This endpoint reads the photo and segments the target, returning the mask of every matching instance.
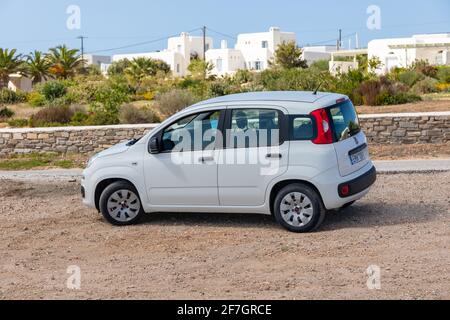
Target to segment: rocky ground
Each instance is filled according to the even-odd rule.
[[[85,208],[81,203],[78,183],[16,182],[2,179],[0,191],[0,299],[61,299],[98,298],[129,299],[133,298],[162,299],[382,299],[390,298],[411,299],[450,299],[450,171],[446,173],[381,175],[370,194],[354,206],[343,211],[330,213],[319,232],[309,234],[293,234],[282,229],[269,217],[254,215],[184,214],[166,214],[148,215],[140,225],[122,228],[113,227],[105,222],[95,210]],[[370,264],[381,267],[381,290],[368,290],[366,283],[368,277],[366,270]],[[81,284],[79,291],[67,289],[67,268],[72,265],[80,266]]]

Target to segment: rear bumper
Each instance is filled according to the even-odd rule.
[[[375,183],[376,179],[376,170],[374,165],[369,171],[358,177],[354,179],[347,182],[343,183],[338,186],[338,193],[341,198],[347,198],[360,193],[367,189]],[[343,191],[345,186],[348,190],[344,195]]]

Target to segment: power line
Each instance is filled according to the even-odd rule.
[[[225,37],[227,37],[234,40],[236,40],[238,39],[234,36],[221,32],[215,30],[210,28],[211,27],[207,27],[208,30],[219,35],[221,35]]]
[[[111,48],[105,49],[101,49],[88,52],[88,54],[90,54],[102,52],[106,52],[118,50],[135,47],[144,45],[158,42],[169,39],[169,38],[178,36],[180,34],[173,34],[175,35],[170,35],[163,37],[147,41],[140,42],[122,46]],[[187,32],[190,33],[197,31],[202,29],[201,28],[197,28],[189,31]]]

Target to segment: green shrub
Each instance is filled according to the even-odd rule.
[[[434,78],[437,76],[438,68],[435,66],[430,65],[428,61],[424,60],[419,60],[415,62],[411,68],[411,69],[416,71],[422,74],[427,77],[431,77]]]
[[[44,108],[40,110],[35,114],[31,116],[30,121],[30,125],[33,127],[47,126],[51,124],[69,124],[75,112],[70,108],[66,106],[58,107],[50,106]]]
[[[159,117],[156,115],[154,111],[147,107],[139,108],[135,106],[130,104],[126,104],[121,107],[119,113],[119,119],[120,123],[125,124],[132,124],[151,123],[160,121]]]
[[[419,81],[423,79],[424,77],[424,75],[417,71],[411,70],[410,70],[399,74],[398,77],[399,81],[410,87],[411,87]]]
[[[85,122],[86,125],[109,125],[118,124],[119,122],[117,115],[113,115],[109,113],[102,111],[98,111],[100,112],[93,113],[89,115]]]
[[[387,91],[382,91],[376,98],[376,104],[374,105],[390,105],[403,104],[417,102],[423,100],[418,96],[413,94],[402,92],[392,94]]]
[[[27,127],[29,123],[29,120],[27,119],[11,119],[7,122],[10,127],[16,127],[18,128]]]
[[[35,107],[39,107],[45,105],[46,101],[44,96],[40,93],[36,91],[33,91],[29,93],[27,97],[27,102],[31,105]]]
[[[155,106],[165,115],[171,115],[185,108],[194,103],[194,99],[191,93],[187,90],[178,89],[174,89],[170,91],[159,95],[158,94],[155,100]]]
[[[2,107],[4,108],[0,108],[0,120],[2,120],[10,118],[13,116],[14,116],[14,112],[8,108],[6,107]]]
[[[441,83],[450,83],[450,66],[441,66],[440,68],[439,66],[437,73],[437,77]]]
[[[79,111],[76,111],[71,118],[71,124],[78,125],[82,125],[85,123],[89,116],[87,113]]]
[[[412,87],[410,91],[415,94],[417,95],[430,93],[437,92],[437,87],[435,86],[439,83],[438,82],[437,80],[429,77],[426,78],[418,82]]]
[[[0,103],[11,104],[25,102],[26,100],[26,95],[23,91],[19,91],[16,92],[6,88],[2,88],[4,89],[0,89]]]
[[[325,72],[325,71],[329,71],[329,61],[327,60],[319,60],[314,62],[313,62],[310,67],[312,69],[317,69],[317,70]]]
[[[66,85],[61,81],[55,80],[50,81],[46,82],[41,86],[40,91],[43,96],[44,96],[47,101],[51,101],[57,98],[59,98],[65,95],[67,91]]]

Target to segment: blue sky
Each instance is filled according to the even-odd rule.
[[[325,42],[334,43],[340,27],[344,36],[357,32],[363,47],[372,39],[405,36],[420,33],[450,32],[450,0],[411,1],[403,0],[343,0],[339,1],[323,0],[304,1],[286,0],[192,0],[188,1],[176,0],[42,0],[0,0],[0,47],[9,48],[16,48],[24,54],[36,49],[45,51],[50,47],[65,43],[72,47],[79,47],[79,41],[75,38],[80,35],[86,36],[85,47],[86,52],[108,49],[156,39],[195,29],[205,25],[216,31],[232,36],[240,33],[266,31],[271,26],[279,26],[282,30],[296,32],[299,45]],[[378,5],[381,10],[381,30],[370,30],[365,26],[368,16],[366,12],[368,5]],[[65,26],[69,16],[66,12],[68,5],[78,5],[81,10],[81,30],[70,30]],[[130,52],[142,52],[166,48],[166,41],[162,40],[140,46],[102,52],[108,54]],[[232,46],[234,40],[211,32],[217,48],[221,39],[227,39]],[[192,33],[200,36],[200,30]]]

